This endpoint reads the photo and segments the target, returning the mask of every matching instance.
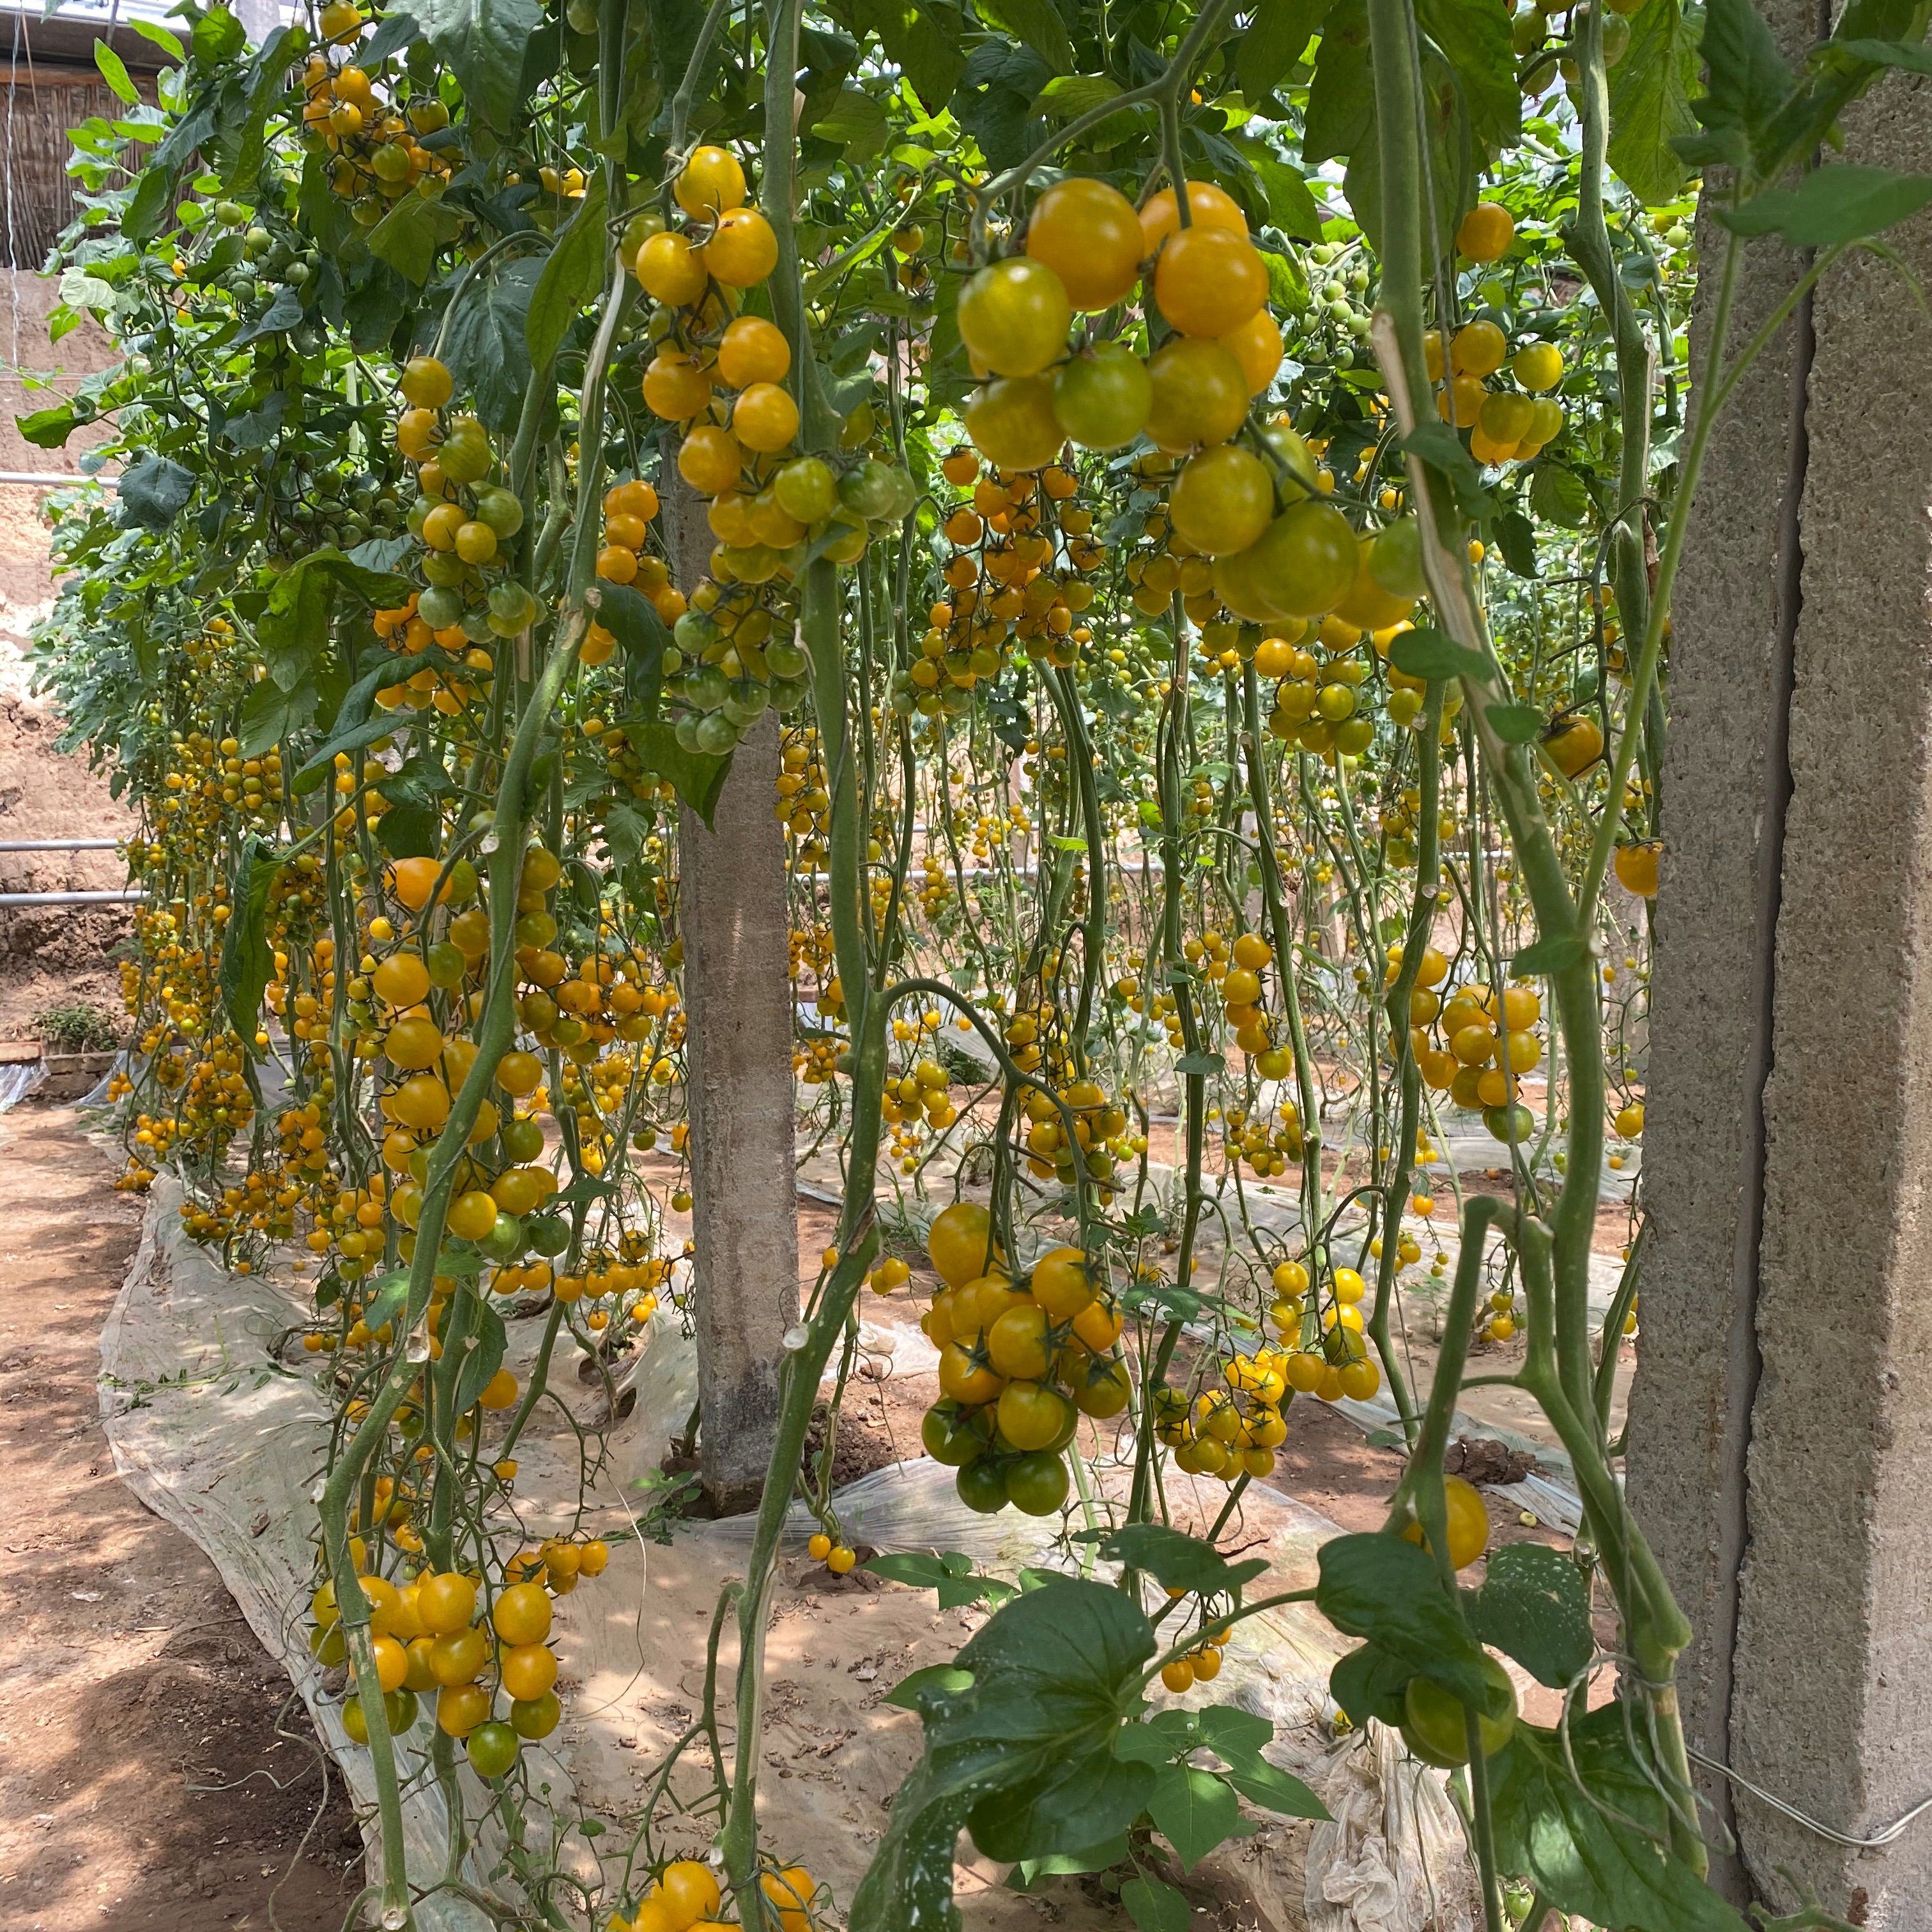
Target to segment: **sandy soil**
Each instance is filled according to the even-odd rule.
[[[27,1106],[0,1117],[0,1480],[8,1503],[0,1565],[0,1923],[22,1932],[72,1932],[106,1926],[190,1932],[217,1927],[317,1932],[338,1926],[361,1874],[361,1840],[335,1778],[325,1791],[307,1714],[250,1634],[212,1566],[194,1544],[145,1510],[118,1483],[97,1420],[98,1336],[137,1238],[138,1204],[112,1190],[109,1166],[68,1110]]]

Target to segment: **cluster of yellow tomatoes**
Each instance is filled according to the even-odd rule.
[[[448,108],[432,93],[412,101],[404,109],[379,95],[375,83],[362,68],[352,64],[333,64],[325,52],[311,55],[303,70],[302,127],[316,152],[329,158],[328,177],[332,192],[352,203],[352,213],[362,226],[374,226],[392,204],[409,194],[438,194],[464,158],[459,152],[440,142],[434,150],[422,146],[422,138],[449,127]],[[362,26],[359,17],[346,38],[354,38]]]
[[[612,1916],[604,1932],[707,1932],[710,1928],[739,1922],[719,1916],[725,1909],[722,1889],[712,1867],[704,1862],[687,1859],[671,1862],[645,1896],[628,1912]],[[812,1932],[819,1893],[818,1883],[804,1865],[795,1864],[763,1870],[758,1880],[763,1900],[758,1912],[745,1916],[745,1922],[777,1925],[780,1932]]]

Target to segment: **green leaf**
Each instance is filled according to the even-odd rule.
[[[232,58],[244,50],[247,42],[246,32],[233,12],[218,4],[197,18],[190,32],[190,42],[196,59],[203,65],[214,66]]]
[[[1557,463],[1537,464],[1531,471],[1528,491],[1530,511],[1538,519],[1570,530],[1580,529],[1589,521],[1593,507],[1586,485],[1573,471]]]
[[[1543,714],[1536,706],[1516,704],[1496,704],[1484,706],[1484,716],[1496,736],[1508,744],[1528,743],[1539,736],[1544,723]]]
[[[233,339],[233,346],[240,347],[271,334],[284,334],[301,324],[304,316],[304,306],[300,290],[286,284],[278,290],[268,308],[238,330]]]
[[[1532,1542],[1507,1545],[1490,1557],[1482,1587],[1465,1598],[1465,1612],[1478,1639],[1504,1652],[1544,1684],[1555,1689],[1565,1689],[1588,1664],[1595,1652],[1588,1582],[1574,1562],[1558,1551]]]
[[[1880,168],[1846,164],[1818,169],[1805,176],[1795,190],[1766,190],[1736,208],[1717,209],[1718,220],[1738,233],[1754,236],[1775,232],[1795,248],[1828,248],[1865,239],[1903,220],[1932,201],[1932,176],[1904,174]]]
[[[1183,1054],[1175,1062],[1175,1070],[1184,1076],[1210,1077],[1223,1070],[1225,1062],[1222,1055],[1205,1052],[1196,1052]]]
[[[921,103],[933,112],[942,109],[952,94],[965,64],[963,23],[956,5],[932,4],[928,0],[852,0],[848,13],[855,32],[876,33],[886,58],[898,66]]]
[[[1497,1860],[1502,1870],[1528,1874],[1559,1912],[1582,1916],[1594,1924],[1636,1928],[1636,1932],[1745,1932],[1745,1922],[1667,1849],[1670,1818],[1660,1792],[1665,1774],[1638,1755],[1633,1742],[1646,1736],[1646,1718],[1615,1702],[1578,1717],[1568,1728],[1576,1777],[1572,1778],[1557,1733],[1519,1721],[1507,1745],[1487,1761]]]
[[[1492,500],[1482,484],[1480,468],[1455,431],[1446,422],[1438,419],[1421,422],[1402,440],[1402,447],[1441,472],[1448,482],[1459,512],[1474,520],[1485,518]]]
[[[1922,43],[1869,39],[1839,40],[1834,36],[1831,44],[1834,49],[1864,62],[1922,74],[1932,74],[1932,47]]]
[[[1199,1743],[1230,1761],[1257,1760],[1262,1748],[1273,1738],[1275,1730],[1272,1721],[1257,1713],[1226,1705],[1207,1706],[1190,1714]]]
[[[1124,1832],[1082,1850],[1017,1862],[1006,1882],[1014,1891],[1025,1892],[1033,1889],[1040,1880],[1056,1876],[1075,1876],[1102,1872],[1125,1861],[1129,1855],[1129,1840]]]
[[[1471,1638],[1460,1606],[1444,1586],[1435,1560],[1418,1545],[1393,1534],[1363,1534],[1333,1538],[1319,1549],[1316,1605],[1344,1634],[1366,1638],[1410,1666],[1411,1674],[1426,1675],[1473,1707],[1504,1715],[1503,1692],[1483,1672],[1484,1653]]]
[[[1534,524],[1520,510],[1510,509],[1500,513],[1494,523],[1498,544],[1506,566],[1516,575],[1533,580],[1540,576]]]
[[[955,1696],[970,1688],[974,1681],[971,1673],[948,1664],[934,1664],[915,1671],[899,1682],[883,1699],[884,1702],[897,1708],[918,1711],[921,1695],[932,1690]],[[869,1562],[861,1568],[872,1568]]]
[[[595,172],[571,220],[544,260],[530,296],[525,318],[526,339],[532,370],[548,369],[577,315],[596,295],[603,280],[605,254],[604,219],[606,198],[604,172]]]
[[[380,1276],[366,1285],[365,1303],[361,1318],[372,1334],[388,1322],[404,1308],[407,1299],[410,1278],[407,1271],[396,1271]]]
[[[1042,58],[1054,74],[1067,74],[1075,71],[1076,64],[1072,43],[1065,23],[1051,0],[976,0],[976,10],[988,24],[1003,27]]]
[[[1164,1588],[1193,1592],[1232,1592],[1266,1570],[1266,1561],[1257,1558],[1231,1565],[1210,1544],[1157,1522],[1127,1524],[1105,1536],[1100,1543],[1099,1553],[1103,1558],[1151,1574]]]
[[[457,212],[442,202],[412,194],[400,197],[380,221],[368,232],[368,244],[372,253],[418,287],[428,281],[440,250],[456,238],[462,226]]]
[[[1149,1814],[1178,1855],[1184,1870],[1190,1870],[1232,1834],[1240,1820],[1239,1803],[1231,1786],[1219,1774],[1186,1766],[1173,1765],[1160,1774],[1147,1802]]]
[[[1268,197],[1269,219],[1288,238],[1313,244],[1322,241],[1322,214],[1306,182],[1298,170],[1280,157],[1267,142],[1247,140],[1237,144],[1262,185]]]
[[[1390,661],[1404,675],[1428,680],[1468,679],[1486,683],[1489,678],[1489,665],[1480,653],[1460,644],[1432,626],[1419,626],[1397,636],[1390,650]]]
[[[1748,168],[1762,147],[1770,124],[1793,91],[1793,76],[1778,49],[1769,26],[1753,0],[1708,0],[1700,50],[1706,69],[1706,92],[1692,104],[1692,112],[1706,132],[1680,141],[1677,150],[1686,160],[1700,164],[1715,160]]]
[[[411,0],[430,49],[454,71],[471,111],[503,136],[518,134],[521,94],[520,82],[525,48],[544,22],[539,0]]]
[[[185,50],[179,37],[157,22],[134,18],[129,22],[134,31],[176,61],[183,58]]]
[[[1224,1775],[1237,1792],[1254,1804],[1282,1815],[1316,1820],[1327,1820],[1330,1815],[1320,1798],[1303,1780],[1265,1760],[1258,1758],[1231,1764]]]
[[[446,327],[443,356],[459,392],[466,391],[474,397],[477,415],[488,428],[505,434],[514,430],[532,373],[527,316],[543,265],[538,259],[523,257],[494,263],[470,280]]]
[[[882,151],[889,139],[890,124],[884,102],[860,86],[849,84],[842,88],[812,128],[812,133],[844,148],[847,160],[857,164],[868,160]]]
[[[1246,30],[1240,35],[1235,56],[1235,72],[1244,99],[1252,106],[1264,112],[1268,97],[1304,52],[1313,34],[1320,29],[1334,0],[1258,0]]]
[[[1172,1886],[1142,1872],[1122,1882],[1120,1898],[1139,1932],[1190,1932],[1192,1911],[1184,1895]]]
[[[271,676],[252,685],[242,700],[238,736],[244,757],[256,758],[282,741],[290,732],[306,727],[313,718],[319,695],[312,679],[304,675],[286,690]]]
[[[1324,160],[1354,154],[1368,136],[1373,118],[1373,92],[1368,51],[1369,32],[1365,0],[1336,0],[1323,32],[1309,94],[1302,152],[1303,164],[1309,168]]]
[[[309,676],[327,643],[334,601],[340,589],[349,588],[370,604],[400,604],[411,588],[407,580],[358,566],[338,550],[326,548],[299,560],[279,578],[255,628],[272,678],[286,691]]]
[[[278,26],[266,38],[250,64],[246,90],[243,126],[226,183],[230,194],[250,194],[255,190],[266,149],[267,121],[282,102],[290,64],[307,42],[307,32]]]
[[[1514,955],[1510,970],[1517,977],[1548,976],[1564,971],[1588,953],[1588,941],[1576,934],[1555,934],[1538,940]]]
[[[434,803],[410,802],[393,806],[378,819],[375,838],[385,851],[394,858],[434,856],[442,838],[442,813]]]
[[[218,980],[226,1013],[247,1054],[252,1058],[262,998],[274,969],[273,952],[266,936],[270,892],[283,864],[281,856],[256,833],[248,834],[238,852],[230,896],[234,912],[224,933]]]
[[[632,740],[644,765],[672,784],[680,798],[710,827],[717,801],[733,755],[688,752],[676,742],[671,726],[660,722],[648,723]]]
[[[1336,1703],[1358,1729],[1372,1718],[1388,1724],[1400,1724],[1405,1715],[1403,1689],[1415,1672],[1412,1666],[1372,1642],[1362,1645],[1341,1658],[1330,1671],[1330,1692]]]
[[[106,42],[97,39],[94,45],[94,58],[98,68],[113,92],[124,102],[131,105],[140,103],[140,92],[129,76],[124,62]]]
[[[1625,55],[1608,73],[1610,134],[1606,154],[1610,165],[1642,203],[1653,205],[1672,200],[1681,192],[1691,172],[1673,144],[1694,134],[1696,123],[1690,104],[1696,86],[1697,62],[1695,40],[1686,26],[1679,0],[1649,0],[1631,21],[1631,35]]]
[[[495,1309],[485,1304],[478,1308],[472,1318],[476,1326],[464,1345],[466,1352],[458,1374],[453,1407],[458,1415],[466,1414],[476,1405],[482,1394],[502,1365],[507,1340],[504,1322]]]
[[[121,476],[118,496],[122,526],[139,526],[160,534],[173,524],[194,493],[196,479],[193,472],[168,458],[150,454],[130,466]]]
[[[1417,22],[1445,57],[1463,92],[1471,128],[1478,143],[1498,149],[1514,145],[1521,134],[1521,96],[1511,39],[1510,9],[1506,0],[1417,0]]]
[[[26,441],[43,448],[63,448],[80,422],[70,405],[62,404],[15,418],[16,428]]]
[[[1003,1580],[975,1574],[970,1558],[959,1552],[949,1552],[943,1557],[928,1552],[888,1552],[872,1557],[860,1567],[863,1569],[910,1587],[934,1588],[941,1610],[983,1602],[1000,1603],[1016,1594],[1016,1586]]]

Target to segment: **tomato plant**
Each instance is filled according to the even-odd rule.
[[[401,1781],[425,1763],[459,1816],[458,1744],[514,1854],[470,1888],[497,1922],[804,1930],[834,1903],[798,1865],[778,1865],[757,1830],[761,1620],[795,1492],[820,1525],[810,1554],[842,1574],[860,1560],[829,1484],[802,1472],[812,1407],[830,1376],[836,1426],[862,1289],[906,1289],[916,1256],[886,1240],[883,1204],[924,1228],[939,1355],[923,1444],[972,1508],[1055,1519],[1118,1582],[1069,1577],[1019,1595],[936,1559],[876,1567],[1003,1600],[954,1670],[910,1686],[925,1756],[849,1908],[849,1923],[951,1923],[951,1844],[1026,1864],[1091,1855],[1142,1924],[1167,1924],[1174,1874],[1226,1836],[1246,1802],[1312,1815],[1312,1796],[1259,1755],[1267,1728],[1232,1706],[1159,1702],[1211,1682],[1256,1599],[1215,1544],[1250,1484],[1268,1479],[1296,1399],[1380,1401],[1410,1454],[1384,1534],[1336,1538],[1310,1597],[1359,1646],[1337,1667],[1336,1702],[1353,1721],[1398,1724],[1429,1762],[1455,1766],[1490,1926],[1526,1890],[1534,1924],[1738,1924],[1706,1889],[1672,1672],[1690,1635],[1615,1481],[1608,1418],[1619,1342],[1636,1323],[1640,1245],[1606,1316],[1586,1298],[1600,1187],[1642,1130],[1648,907],[1668,861],[1659,790],[1671,592],[1698,467],[1729,387],[1792,302],[1730,340],[1730,294],[1744,236],[1774,231],[1819,251],[1812,274],[1868,235],[1875,206],[1826,169],[1774,184],[1922,27],[1909,6],[1879,0],[1802,70],[1787,71],[1737,0],[1699,50],[1676,0],[1511,15],[1500,0],[1340,0],[1330,8],[778,0],[765,9],[519,0],[437,8],[434,25],[338,0],[250,46],[221,8],[182,10],[188,28],[157,106],[76,130],[86,191],[59,265],[127,351],[120,366],[22,422],[56,448],[82,422],[110,422],[118,495],[64,502],[60,598],[38,646],[77,740],[142,814],[129,863],[146,893],[124,973],[139,1048],[119,1094],[128,1186],[182,1180],[185,1224],[234,1268],[296,1244],[314,1287],[302,1346],[335,1420],[320,1504],[310,1647],[350,1670],[346,1723],[380,1796],[382,1923],[455,1881],[405,1868]],[[547,1867],[524,1832],[525,1746],[560,1722],[553,1616],[610,1557],[594,1524],[524,1547],[510,1509],[519,1442],[559,1352],[574,1348],[610,1385],[638,1331],[686,1319],[698,1283],[664,1232],[692,1204],[678,810],[710,812],[734,760],[773,747],[773,803],[788,858],[797,1102],[848,1178],[834,1244],[779,1368],[778,1436],[749,1572],[718,1606],[748,1658],[734,1694],[738,1749],[718,1748],[715,1694],[673,1757],[710,1741],[714,1863],[667,1859],[648,1805],[593,1886]],[[1472,1348],[1533,1398],[1570,1459],[1587,1526],[1574,1558],[1499,1551],[1474,1590],[1489,1526],[1442,1461]],[[1633,1661],[1615,1708],[1543,1730],[1517,1716],[1498,1651],[1567,1691],[1598,1662],[1593,1604]],[[1689,367],[1695,168],[1728,170],[1708,362]],[[1227,1486],[1228,1508],[1202,1538],[1174,1528],[1170,1466]],[[1426,1389],[1411,1386],[1404,1295],[1433,1298],[1440,1358]],[[1508,1196],[1462,1193],[1452,1142],[1486,1132]],[[505,1367],[506,1312],[542,1322],[527,1381]]]

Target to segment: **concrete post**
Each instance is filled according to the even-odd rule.
[[[785,1331],[799,1319],[790,930],[783,836],[775,815],[779,735],[777,717],[768,712],[738,747],[709,828],[688,806],[680,809],[680,927],[683,946],[702,1480],[708,1503],[720,1515],[754,1508],[762,1491],[777,1422],[777,1372]],[[701,578],[710,545],[702,506],[667,467],[663,500],[680,584],[688,589]]]
[[[1921,1477],[1932,1446],[1932,1233],[1923,1198],[1932,1162],[1932,328],[1897,268],[1856,257],[1838,266],[1738,395],[1706,475],[1675,616],[1645,1185],[1652,1218],[1628,1456],[1630,1498],[1700,1635],[1684,1672],[1691,1746],[1841,1834],[1868,1838],[1932,1791],[1932,1510]],[[1932,1820],[1882,1850],[1838,1846],[1748,1794],[1711,1786],[1720,1816],[1732,1818],[1742,1857],[1717,1862],[1730,1895],[1795,1906],[1782,1867],[1852,1922],[1898,1932],[1932,1923]],[[1925,81],[1889,77],[1846,119],[1846,160],[1918,171],[1932,165],[1932,95]],[[1751,244],[1737,341],[1791,285],[1794,262],[1764,243]],[[1792,52],[1816,32],[1810,5],[1773,0],[1764,9]],[[1922,216],[1891,237],[1920,278],[1932,272],[1932,221]]]

